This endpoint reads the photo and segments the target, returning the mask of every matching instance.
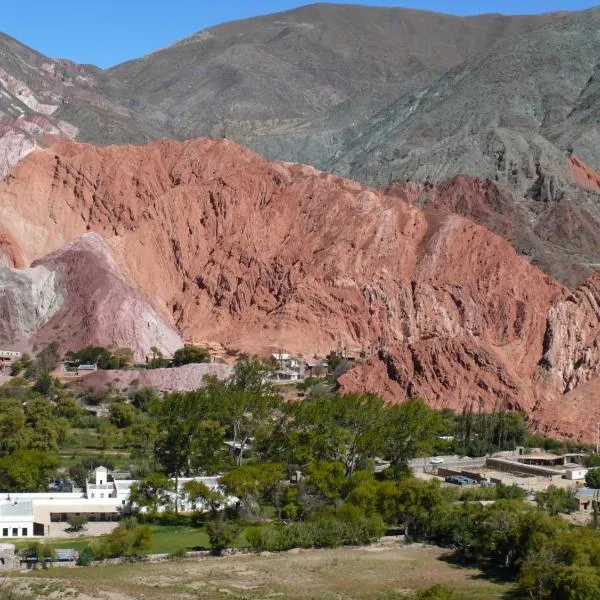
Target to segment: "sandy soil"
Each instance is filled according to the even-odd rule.
[[[147,564],[136,564],[68,569],[57,569],[23,575],[13,581],[34,592],[34,586],[47,586],[36,595],[59,599],[76,597],[81,600],[195,599],[209,600],[279,598],[297,600],[332,598],[339,600],[371,600],[384,597],[411,597],[417,591],[442,582],[470,600],[499,600],[512,589],[511,585],[487,579],[479,569],[460,567],[447,560],[447,552],[438,548],[421,545],[404,546],[398,539],[388,539],[371,547],[318,550],[297,550],[279,554],[240,554],[222,558],[193,559]]]
[[[91,522],[85,525],[85,530],[80,532],[70,532],[66,530],[70,527],[68,523],[52,523],[50,527],[50,532],[48,537],[52,539],[76,539],[80,537],[99,536],[105,535],[113,531],[118,526],[119,522]]]

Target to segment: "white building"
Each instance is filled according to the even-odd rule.
[[[272,360],[277,364],[277,370],[270,374],[270,379],[276,382],[285,382],[298,381],[304,379],[304,364],[299,358],[288,353],[278,352],[271,355]]]
[[[87,481],[85,491],[68,493],[54,492],[32,493],[0,493],[0,539],[6,538],[42,536],[52,536],[64,527],[56,524],[68,522],[73,516],[83,516],[92,522],[99,521],[117,521],[132,508],[130,501],[131,486],[137,481],[131,480],[115,479],[105,467],[99,467],[94,470],[92,481]],[[184,512],[193,509],[182,498],[183,485],[192,480],[200,481],[212,489],[220,488],[218,477],[198,477],[196,478],[179,478],[178,483],[179,492],[177,500],[180,510]],[[172,493],[172,505],[175,501],[175,494]]]
[[[19,537],[29,537],[35,535],[41,535],[41,528],[35,528],[33,513],[33,505],[31,501],[15,501],[10,503],[0,504],[0,535],[5,538],[10,537],[14,538]]]
[[[0,366],[5,365],[10,365],[22,358],[22,353],[18,351],[4,350],[0,350]]]

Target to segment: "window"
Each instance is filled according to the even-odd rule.
[[[22,528],[22,535],[23,537],[27,537],[28,533],[28,529],[26,528]]]
[[[3,537],[8,537],[8,528],[3,528],[3,533]]]
[[[104,498],[104,493],[101,493],[100,496],[100,498]]]
[[[18,528],[14,527],[16,528],[12,528],[12,537],[18,537]]]
[[[91,498],[95,498],[95,495],[92,491],[91,496]]]

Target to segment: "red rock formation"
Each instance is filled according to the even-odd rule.
[[[596,192],[600,191],[600,176],[593,168],[578,157],[574,155],[570,157],[568,165],[572,179],[578,185]]]
[[[163,317],[143,299],[123,277],[113,260],[106,244],[100,236],[88,233],[69,242],[53,253],[33,263],[31,267],[24,270],[0,269],[0,344],[28,349],[33,345],[42,346],[51,341],[58,341],[63,351],[74,350],[89,344],[111,347],[131,347],[137,360],[143,360],[154,345],[168,356],[183,345],[182,339],[174,329],[164,322]]]
[[[36,334],[33,339],[39,345],[57,339],[62,341],[65,348],[76,349],[91,344],[117,348],[128,347],[132,349],[137,360],[143,360],[153,345],[165,354],[170,355],[183,345],[180,335],[164,321],[163,317],[139,295],[131,284],[124,279],[102,238],[94,234],[87,234],[73,240],[55,252],[33,263],[33,267],[39,265],[57,274],[60,289],[65,298],[64,305]]]
[[[338,345],[383,347],[381,354],[344,376],[343,389],[373,389],[396,401],[419,393],[434,406],[480,405],[491,410],[501,405],[524,410],[541,419],[544,407],[574,385],[600,376],[600,367],[592,359],[572,367],[596,342],[592,331],[599,319],[593,303],[581,300],[576,311],[571,310],[570,291],[518,256],[506,241],[470,221],[429,205],[422,211],[399,199],[305,166],[267,162],[231,142],[201,139],[183,143],[157,142],[144,147],[111,147],[102,149],[70,142],[32,153],[13,170],[9,179],[0,186],[0,219],[14,237],[27,262],[57,248],[76,235],[92,230],[105,238],[125,276],[189,338],[212,339],[253,352],[270,344],[305,353],[322,353]],[[441,198],[445,193],[475,211],[503,200],[487,182],[466,185],[468,195],[458,193],[466,184],[459,179],[434,192]],[[423,189],[414,185],[403,188],[406,199],[416,204]],[[574,323],[583,324],[587,334],[569,337]],[[478,193],[486,200],[479,206]]]

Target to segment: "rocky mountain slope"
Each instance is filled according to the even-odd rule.
[[[464,18],[412,10],[318,4],[278,14],[213,27],[160,51],[105,71],[46,58],[4,36],[0,40],[0,174],[36,146],[45,146],[56,135],[102,144],[118,142],[138,143],[161,137],[184,139],[203,134],[233,139],[271,159],[301,162],[378,187],[400,180],[439,184],[460,174],[493,181],[507,199],[497,217],[514,223],[513,236],[506,236],[520,253],[573,289],[600,264],[600,190],[573,172],[572,160],[587,164],[594,174],[600,167],[598,87],[600,83],[600,10],[517,17],[492,15]]]
[[[598,188],[576,185],[568,160],[572,152],[595,168],[600,168],[600,139],[597,126],[600,106],[596,100],[600,59],[600,10],[509,18],[496,15],[462,18],[416,11],[348,6],[315,5],[281,14],[229,24],[204,31],[171,48],[115,68],[110,72],[140,100],[140,111],[177,138],[208,134],[232,138],[272,159],[294,160],[377,186],[404,179],[439,183],[462,173],[494,181],[511,200],[512,212],[500,215],[514,221],[521,234],[513,240],[518,251],[568,285],[575,286],[599,263],[600,218]]]
[[[84,234],[83,242],[97,244],[102,236],[121,272],[151,305],[187,337],[201,336],[252,351],[277,343],[308,355],[338,346],[362,347],[374,354],[366,364],[351,371],[342,382],[346,389],[375,389],[397,400],[419,393],[435,406],[511,407],[527,411],[539,428],[585,438],[592,434],[584,421],[576,427],[547,410],[547,406],[600,376],[599,341],[600,288],[594,275],[575,294],[519,256],[505,240],[471,221],[434,206],[418,208],[398,198],[302,165],[266,162],[257,155],[226,140],[200,139],[183,143],[162,141],[143,146],[99,148],[67,141],[26,156],[0,186],[0,218],[12,240],[11,252],[28,264]],[[92,291],[80,304],[95,306],[107,286],[96,282],[96,270],[84,269],[89,279],[74,288]],[[33,265],[55,265],[65,250]],[[60,330],[67,337],[77,326]],[[125,314],[143,314],[138,308]]]
[[[103,144],[124,141],[140,143],[162,134],[144,124],[143,120],[118,99],[119,94],[118,85],[100,69],[90,66],[78,65],[70,61],[49,59],[6,35],[0,33],[0,176],[5,176],[10,168],[21,158],[37,147],[46,147],[57,138],[90,140]]]
[[[170,354],[183,345],[181,337],[151,305],[143,299],[123,277],[102,237],[95,234],[87,233],[70,241],[52,253],[33,262],[30,267],[23,269],[0,267],[0,342],[3,347],[14,347],[28,350],[33,346],[42,346],[51,341],[57,341],[66,350],[79,348],[90,343],[113,347],[131,347],[137,360],[143,360],[152,346],[157,346],[163,353]]]

